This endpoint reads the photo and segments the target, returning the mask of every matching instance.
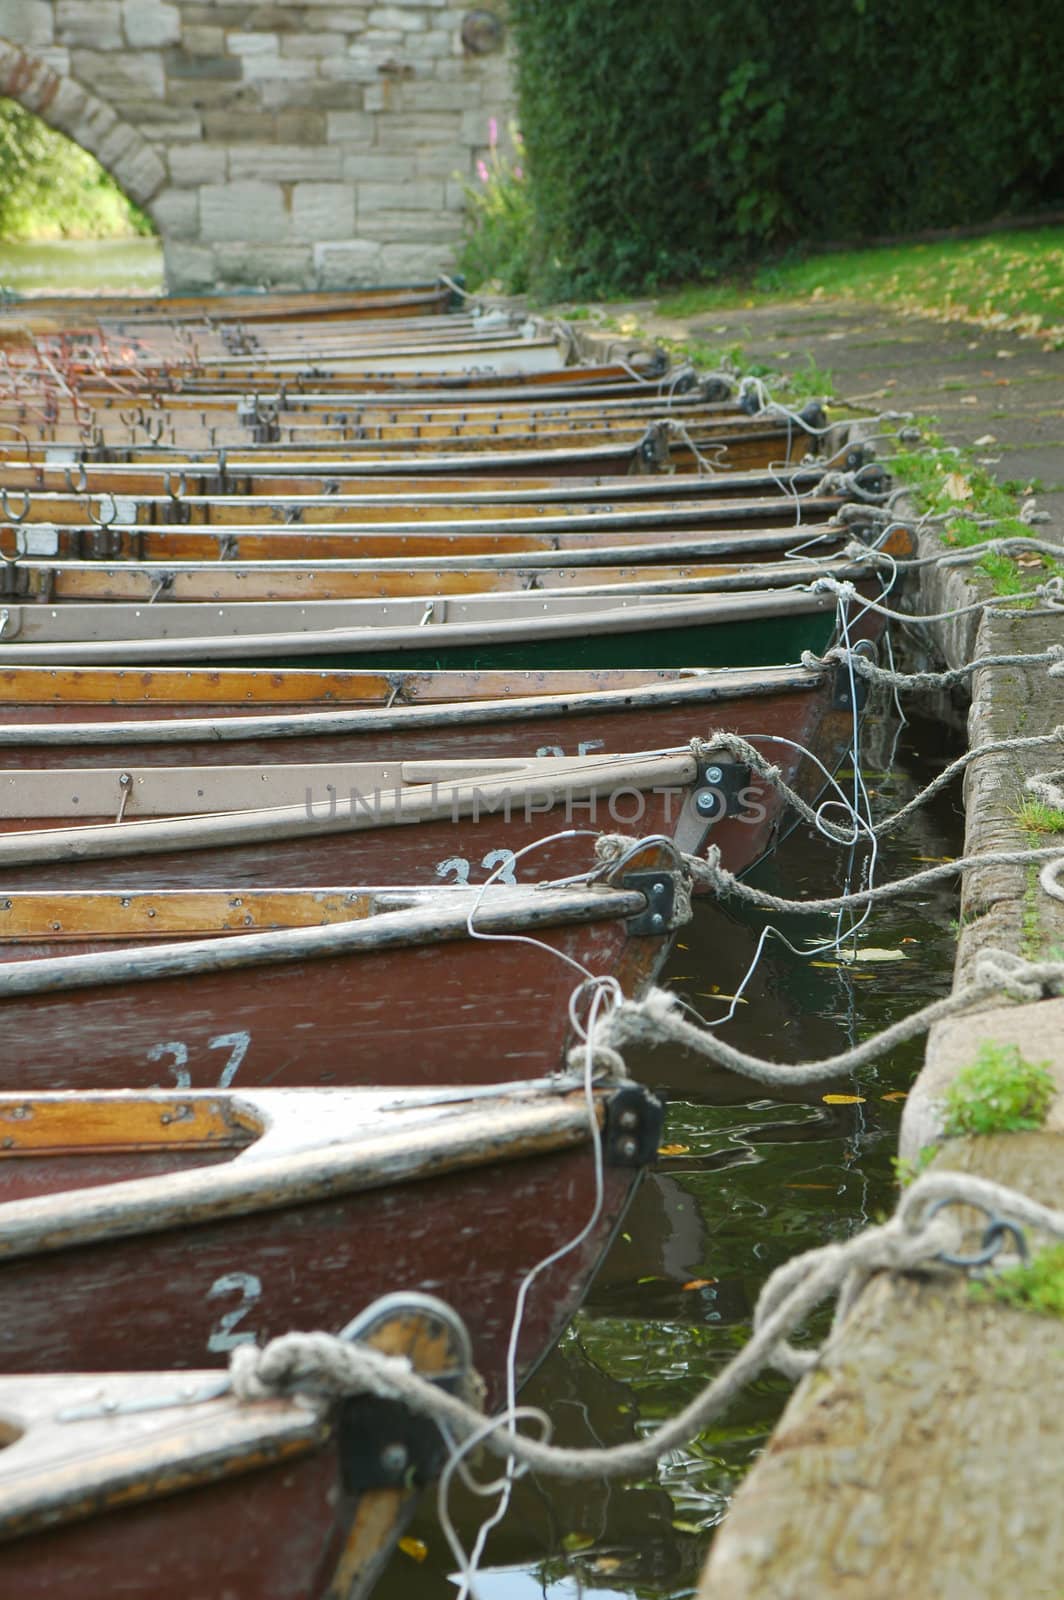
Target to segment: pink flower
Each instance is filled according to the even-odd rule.
[[[478,159],[476,165],[477,176],[483,185],[489,183],[489,172],[486,164],[483,159]]]
[[[498,123],[495,117],[489,118],[489,142],[490,148],[494,150],[497,146],[498,134]]]
[[[514,166],[514,177],[519,181],[523,180],[524,175],[523,168],[519,165]]]

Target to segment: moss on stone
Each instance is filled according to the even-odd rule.
[[[1017,1046],[986,1041],[981,1045],[974,1061],[957,1075],[945,1096],[943,1132],[948,1137],[1038,1130],[1042,1126],[1055,1092],[1055,1082],[1046,1062],[1034,1063],[1026,1060]]]

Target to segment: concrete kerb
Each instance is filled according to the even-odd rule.
[[[955,1276],[917,1281],[883,1280],[862,1297],[815,1372],[797,1388],[766,1450],[740,1489],[709,1556],[699,1600],[808,1600],[893,1600],[902,1593],[996,1600],[1004,1593],[1031,1600],[1060,1593],[1055,1483],[1064,1465],[1064,1430],[1046,1426],[1064,1407],[1064,1368],[1040,1359],[1051,1345],[1059,1357],[1060,1329],[1050,1320],[971,1299]],[[943,1096],[984,1042],[1018,1046],[1028,1060],[1044,1061],[1064,1092],[1064,1000],[1048,999],[1021,1007],[996,1003],[934,1029],[901,1122],[900,1155],[911,1161],[940,1136]],[[963,881],[954,987],[970,978],[977,953],[992,946],[1035,958],[1064,945],[1064,908],[1042,895],[1028,872],[1020,869],[969,871]],[[934,1163],[978,1174],[1058,1204],[1064,1175],[1064,1095],[1058,1094],[1042,1132],[949,1141]],[[1049,731],[1064,720],[1064,686],[1040,669],[991,668],[974,675],[968,719],[969,744]],[[989,755],[972,763],[965,781],[965,854],[1023,848],[1030,842],[1017,819],[1027,775],[1050,762]],[[1061,638],[1060,618],[1011,617],[988,612],[918,627],[929,653],[953,669],[982,654],[1034,652]],[[963,608],[984,596],[968,568],[927,566],[913,585],[912,610],[924,613]],[[942,548],[934,531],[920,532],[920,556]]]

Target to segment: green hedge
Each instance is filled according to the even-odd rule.
[[[1058,88],[1064,52],[1064,6],[1033,0],[893,0],[663,0],[509,0],[535,220],[533,255],[540,288],[598,294],[713,273],[800,243],[864,238],[978,221],[1050,204],[1064,194],[1064,98]]]

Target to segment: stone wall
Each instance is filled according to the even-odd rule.
[[[505,129],[513,105],[503,22],[493,11],[447,0],[387,0],[381,4],[318,0],[273,5],[194,0],[0,0],[0,89],[90,150],[152,217],[162,238],[169,284],[175,291],[228,284],[324,287],[421,280],[451,266],[460,232],[465,188],[488,144],[491,116]]]

